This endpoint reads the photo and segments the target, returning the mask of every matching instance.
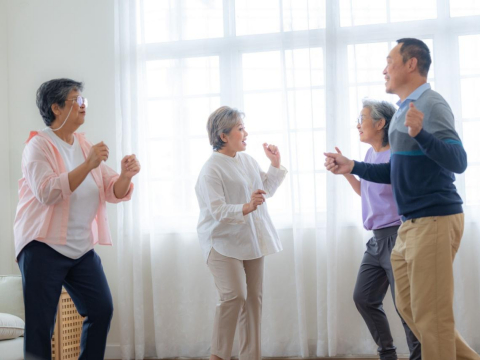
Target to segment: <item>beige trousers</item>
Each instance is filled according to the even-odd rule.
[[[395,281],[396,305],[401,315],[420,342],[422,347],[422,360],[480,360],[480,356],[470,348],[455,328],[453,305],[454,290],[453,261],[458,250],[463,233],[464,223],[464,214],[420,218],[407,221],[401,225],[391,258]]]
[[[236,327],[238,322],[240,347],[239,360],[261,360],[261,329],[262,299],[264,264],[264,257],[252,260],[240,260],[224,256],[220,254],[212,248],[207,264],[214,278],[220,299],[216,309],[211,349],[211,353],[225,360],[230,360]]]

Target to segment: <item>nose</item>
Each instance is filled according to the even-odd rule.
[[[387,73],[387,66],[386,66],[383,71],[383,75],[386,75]]]
[[[248,132],[246,130],[245,132],[245,137],[247,137],[248,136]]]
[[[359,131],[361,127],[361,124],[359,123],[357,123],[357,126],[356,126]]]

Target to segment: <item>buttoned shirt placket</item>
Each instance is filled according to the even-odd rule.
[[[260,207],[258,207],[256,211],[251,212],[252,217],[254,224],[255,231],[257,236],[258,244],[262,253],[265,254],[267,251],[266,245],[263,234],[265,230],[264,227],[264,223],[260,217]],[[254,189],[254,179],[246,173],[244,165],[237,156],[234,159],[234,163],[237,169],[247,184],[248,184],[249,196],[253,193]]]

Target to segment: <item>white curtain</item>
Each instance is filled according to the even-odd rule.
[[[208,356],[217,293],[201,253],[195,232],[198,208],[193,188],[199,171],[211,152],[205,128],[208,115],[221,105],[235,106],[246,113],[245,123],[249,135],[247,151],[266,169],[268,162],[260,149],[264,141],[280,146],[283,164],[289,169],[289,176],[268,205],[284,246],[284,251],[266,259],[262,339],[264,356],[322,356],[376,354],[376,347],[353,303],[352,293],[365,242],[371,234],[362,228],[360,200],[343,178],[324,173],[324,151],[340,146],[344,154],[362,160],[367,147],[359,143],[355,124],[364,96],[396,102],[396,97],[385,95],[382,72],[388,52],[399,37],[415,37],[424,39],[432,51],[434,65],[428,81],[451,103],[469,158],[469,170],[457,178],[457,186],[465,202],[466,223],[465,234],[455,265],[457,326],[470,344],[480,352],[480,334],[476,331],[480,322],[480,270],[477,259],[480,255],[480,152],[476,144],[480,126],[480,72],[480,8],[477,2],[466,0],[408,0],[115,0],[117,74],[116,81],[118,154],[135,152],[142,163],[142,171],[137,180],[134,201],[123,205],[119,213],[118,266],[122,358],[129,359]],[[388,293],[385,305],[399,353],[407,353],[405,335]]]

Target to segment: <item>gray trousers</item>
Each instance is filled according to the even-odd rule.
[[[390,286],[393,299],[395,303],[395,288],[394,279],[390,257],[397,237],[398,226],[395,226],[373,231],[375,235],[368,241],[362,262],[359,271],[354,291],[353,298],[357,308],[364,320],[375,342],[378,346],[378,352],[381,360],[397,360],[397,355],[390,329],[388,320],[383,308],[383,302],[389,286]],[[421,359],[421,347],[419,342],[405,322],[401,318],[406,335],[408,345],[410,352],[410,360],[416,360]]]

